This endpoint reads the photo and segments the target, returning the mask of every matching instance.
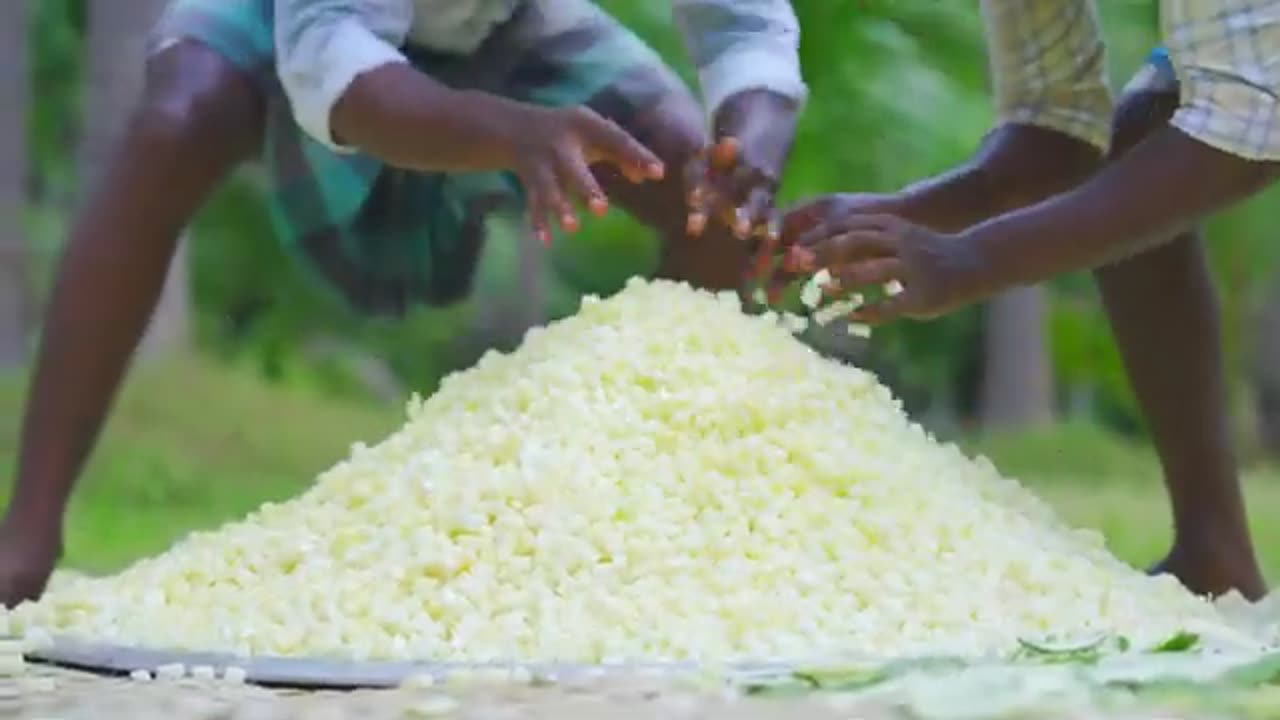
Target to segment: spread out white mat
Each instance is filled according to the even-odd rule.
[[[221,653],[182,652],[93,643],[59,638],[49,647],[29,652],[28,659],[35,662],[109,675],[127,675],[139,669],[154,673],[158,668],[180,664],[189,672],[194,667],[206,666],[214,669],[219,677],[230,667],[243,669],[248,682],[266,686],[327,689],[387,688],[397,686],[412,677],[430,676],[441,682],[454,675],[486,670],[514,670],[549,681],[570,681],[612,674],[666,674],[673,677],[690,676],[699,670],[696,663],[619,664],[615,665],[403,662],[291,658],[263,656],[245,657]],[[726,668],[731,674],[743,676],[787,674],[794,666],[782,663],[744,663]]]

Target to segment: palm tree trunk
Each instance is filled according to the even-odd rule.
[[[983,428],[989,430],[1012,430],[1046,424],[1053,419],[1053,402],[1051,372],[1045,326],[1046,306],[1043,288],[1037,287],[1012,289],[988,302],[985,315],[984,366],[980,398],[980,417]]]
[[[1258,424],[1258,434],[1262,445],[1268,455],[1280,461],[1280,277],[1269,295],[1258,325],[1255,361],[1255,381],[1254,390]]]
[[[0,5],[0,370],[20,367],[26,360],[28,339],[32,323],[28,247],[23,229],[23,216],[26,209],[27,137],[26,115],[29,107],[30,64],[28,39],[30,6],[27,0],[4,0]]]

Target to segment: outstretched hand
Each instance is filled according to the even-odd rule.
[[[892,215],[853,213],[834,221],[820,223],[799,235],[791,249],[791,265],[806,273],[826,269],[831,276],[829,293],[843,293],[866,287],[881,287],[893,283],[901,286],[902,291],[859,307],[849,316],[853,322],[874,325],[901,318],[931,319],[983,298],[995,291],[987,263],[973,244],[954,235],[942,234]]]
[[[608,209],[608,200],[591,170],[591,165],[601,163],[614,166],[632,182],[659,180],[664,176],[665,169],[660,159],[641,143],[616,124],[585,106],[557,109],[531,108],[516,131],[510,152],[509,164],[525,188],[531,225],[536,235],[545,243],[549,243],[551,235],[548,217],[555,218],[566,232],[575,232],[580,226],[571,198],[576,198],[595,214],[603,214]]]
[[[775,210],[775,198],[794,137],[798,108],[794,100],[766,90],[749,90],[729,97],[715,112],[712,144],[693,157],[684,168],[684,181],[688,194],[689,213],[687,231],[692,236],[700,236],[711,222],[721,223],[742,239],[770,232]]]
[[[893,214],[901,205],[894,195],[862,193],[837,193],[816,197],[791,208],[782,215],[776,237],[770,237],[756,249],[748,279],[762,283],[773,301],[789,285],[807,274],[805,259],[811,256],[811,250],[802,244],[802,240],[826,235],[847,218],[862,214]],[[779,255],[783,261],[778,265]]]

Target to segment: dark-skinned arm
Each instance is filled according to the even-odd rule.
[[[710,145],[684,167],[684,186],[689,195],[689,233],[699,235],[709,222],[722,223],[744,239],[752,230],[766,230],[773,213],[774,198],[793,142],[797,118],[808,92],[801,70],[799,52],[801,27],[789,0],[756,0],[748,3],[729,0],[673,0],[673,15],[698,72],[704,103],[710,117]]]
[[[331,123],[335,140],[345,145],[357,147],[397,167],[426,171],[449,172],[482,171],[511,168],[512,146],[518,137],[530,131],[519,125],[535,121],[538,108],[487,93],[453,90],[405,63],[391,63],[357,77],[334,106]]]
[[[488,94],[454,90],[413,68],[401,49],[408,38],[415,12],[410,0],[387,0],[380,5],[356,3],[345,0],[277,0],[273,4],[277,73],[298,125],[314,139],[337,150],[363,150],[395,166],[426,171],[488,170],[503,167],[513,132],[526,106]]]
[[[954,233],[1006,212],[1031,205],[1077,186],[1100,167],[1102,151],[1092,144],[1066,134],[1038,126],[1011,123],[1000,126],[988,134],[973,157],[961,165],[892,193],[880,194],[853,193],[822,196],[789,211],[783,225],[782,241],[791,246],[806,237],[829,235],[850,218],[862,214],[890,214],[941,233]],[[783,285],[793,277],[786,271],[774,278],[774,285]]]
[[[1266,187],[1280,177],[1280,163],[1247,160],[1213,148],[1170,126],[1157,132],[1087,182],[1072,191],[972,227],[962,234],[961,239],[971,243],[990,277],[986,281],[1000,287],[1033,284],[1065,272],[1094,268],[1139,253],[1189,228],[1207,216],[1227,208]]]
[[[895,213],[906,219],[942,232],[956,232],[995,216],[1039,202],[1076,186],[1097,170],[1103,157],[1099,149],[1083,141],[1055,131],[1030,125],[1007,124],[991,132],[971,159],[959,167],[911,185],[890,196]]]
[[[510,171],[518,175],[524,187],[534,231],[546,241],[551,239],[546,217],[553,216],[570,232],[578,225],[571,199],[576,197],[598,214],[604,212],[608,202],[589,168],[595,162],[611,163],[635,182],[662,177],[662,164],[650,151],[615,124],[585,107],[547,108],[477,91],[455,90],[412,67],[400,48],[407,40],[416,10],[408,0],[389,0],[381,4],[352,3],[348,0],[275,0],[277,72],[296,121],[309,136],[338,152],[360,150],[392,166],[428,172]]]

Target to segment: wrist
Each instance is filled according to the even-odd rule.
[[[999,214],[1006,205],[998,183],[994,182],[988,169],[979,163],[971,162],[939,175],[906,186],[894,195],[904,218],[942,232],[958,232]]]
[[[1039,279],[1028,274],[1033,268],[1019,257],[1019,248],[1031,247],[1029,243],[1009,234],[1008,229],[998,219],[970,227],[954,235],[956,245],[962,249],[960,255],[965,266],[967,276],[973,278],[972,294],[977,299],[992,296],[1010,288],[1037,283]]]
[[[712,129],[716,137],[737,137],[781,124],[794,124],[798,115],[799,105],[796,100],[780,93],[766,89],[752,89],[739,92],[726,98],[714,112],[712,118]]]
[[[757,161],[776,174],[781,173],[793,140],[800,106],[795,99],[765,88],[741,91],[729,97],[713,112],[712,131],[714,141],[733,137],[747,153],[756,156]]]
[[[523,137],[536,134],[541,117],[548,109],[473,90],[452,91],[459,123],[469,124],[474,129],[475,149],[479,154],[492,156],[493,161],[485,164],[495,165],[503,169],[514,169]]]

